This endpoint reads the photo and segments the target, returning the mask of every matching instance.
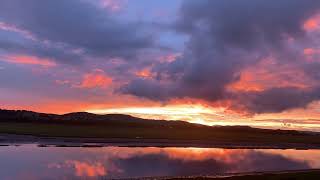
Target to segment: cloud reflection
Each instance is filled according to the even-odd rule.
[[[209,175],[229,173],[260,171],[290,170],[316,168],[320,167],[319,159],[320,151],[312,151],[312,155],[307,151],[299,151],[293,150],[289,151],[279,150],[266,150],[216,149],[194,148],[140,148],[118,147],[92,148],[64,148],[52,147],[40,148],[33,145],[26,145],[18,147],[2,147],[0,150],[0,157],[2,160],[0,163],[0,175],[1,179],[10,178],[12,179],[20,177],[24,174],[28,174],[33,179],[43,179],[51,177],[58,179],[82,178],[91,179],[97,179],[101,177],[112,178],[140,177],[151,176],[173,176],[196,175]]]

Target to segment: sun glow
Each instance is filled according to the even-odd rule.
[[[100,109],[95,109],[87,110],[87,112],[98,114],[126,114],[141,118],[159,120],[181,120],[197,124],[202,124],[212,126],[218,125],[219,126],[249,126],[261,128],[278,129],[280,128],[285,129],[291,129],[308,130],[319,131],[320,127],[316,124],[314,124],[319,122],[315,120],[309,123],[310,119],[302,119],[298,117],[300,119],[292,120],[286,120],[286,117],[291,117],[286,114],[286,116],[281,116],[272,114],[268,115],[261,115],[249,117],[244,117],[237,115],[231,115],[226,112],[224,108],[219,108],[207,107],[203,105],[199,104],[191,104],[185,105],[176,105],[143,107],[130,107],[122,108]],[[297,117],[296,113],[293,113],[292,118]]]
[[[205,120],[201,118],[197,118],[195,119],[189,122],[192,122],[190,123],[203,124],[207,124]]]
[[[102,109],[88,110],[87,112],[99,114],[110,114],[115,113],[124,114],[128,114],[143,118],[154,119],[158,120],[162,119],[171,120],[185,120],[193,123],[208,124],[203,117],[209,116],[213,116],[217,118],[223,118],[223,109],[219,108],[211,108],[205,107],[201,105],[174,105],[176,106],[170,105],[172,106],[154,107],[132,107],[124,108],[106,109]]]

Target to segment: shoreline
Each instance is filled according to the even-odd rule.
[[[203,176],[190,176],[184,177],[186,176],[176,177],[171,177],[149,178],[144,178],[146,179],[167,180],[189,179],[206,180],[242,180],[247,179],[245,180],[252,179],[272,180],[275,179],[280,180],[296,179],[294,180],[314,179],[318,179],[320,176],[320,169],[307,169],[303,170],[297,170],[275,171],[258,172],[238,173],[231,173],[223,175]]]
[[[29,144],[36,144],[40,147],[48,147],[52,146],[59,147],[106,147],[110,146],[129,147],[174,147],[207,148],[214,148],[237,149],[285,149],[308,150],[320,150],[320,145],[311,144],[305,143],[273,143],[265,142],[261,143],[245,142],[223,142],[204,140],[180,140],[164,139],[128,138],[94,138],[60,137],[36,136],[30,135],[4,134],[0,133],[0,146],[11,146]]]

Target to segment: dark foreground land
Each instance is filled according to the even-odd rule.
[[[134,146],[184,146],[207,147],[242,148],[287,148],[310,149],[320,149],[320,134],[285,130],[267,130],[241,126],[231,127],[214,127],[188,123],[181,121],[157,121],[141,119],[126,115],[115,114],[105,115],[99,115],[87,113],[73,113],[62,115],[47,114],[24,111],[20,111],[0,110],[0,143],[20,143],[37,142],[40,144],[56,144],[65,145],[69,143],[99,143],[103,144],[112,143],[128,144]]]
[[[307,170],[303,171],[294,171],[284,172],[264,173],[256,173],[245,175],[238,175],[223,177],[186,177],[172,178],[168,178],[165,180],[179,180],[177,179],[194,180],[318,180],[320,177],[320,170]]]

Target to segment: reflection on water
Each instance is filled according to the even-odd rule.
[[[88,148],[62,147],[38,147],[35,145],[25,145],[17,147],[13,146],[4,147],[0,147],[0,179],[67,179],[84,177],[90,179],[95,179],[100,177],[117,178],[151,176],[209,175],[240,172],[264,171],[306,169],[313,168],[320,168],[320,150],[257,150],[194,148],[143,148],[121,147]]]

